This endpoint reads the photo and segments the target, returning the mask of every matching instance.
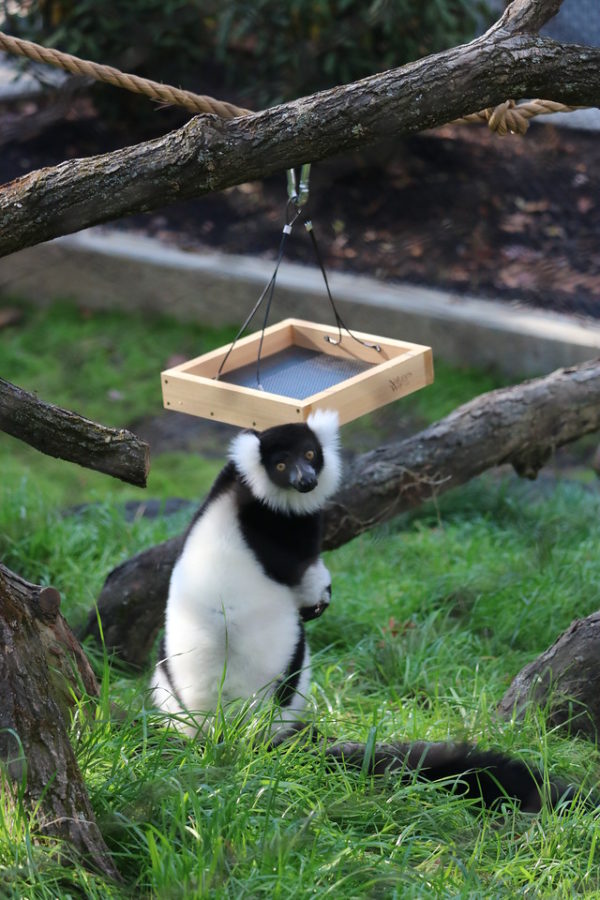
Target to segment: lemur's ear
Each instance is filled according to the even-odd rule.
[[[315,433],[322,447],[325,458],[328,452],[336,455],[339,451],[339,416],[337,410],[321,409],[317,409],[308,416],[307,423],[308,427]]]
[[[260,442],[258,433],[253,430],[246,430],[241,432],[231,441],[228,454],[239,472],[249,477],[261,467],[260,448]]]
[[[335,493],[340,483],[342,472],[342,465],[340,453],[339,416],[337,410],[317,409],[307,418],[307,425],[316,436],[321,446],[323,454],[323,466],[319,476],[319,489],[323,502]]]

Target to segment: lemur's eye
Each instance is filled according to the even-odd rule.
[[[276,464],[276,467],[277,471],[281,472],[285,471],[286,467],[286,465],[284,462],[280,462]]]
[[[313,461],[315,454],[313,450],[307,450],[305,454],[305,458],[309,461]]]

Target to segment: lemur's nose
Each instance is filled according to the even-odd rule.
[[[309,492],[315,488],[317,484],[317,476],[313,467],[303,462],[295,464],[290,474],[290,485],[301,493]]]

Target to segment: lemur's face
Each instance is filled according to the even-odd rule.
[[[338,417],[337,413],[330,410],[316,410],[308,416],[307,423],[291,423],[272,427],[262,432],[244,431],[237,435],[231,443],[229,455],[241,477],[255,498],[272,509],[289,514],[311,514],[323,508],[325,501],[336,491],[341,475]]]
[[[323,452],[319,441],[313,431],[306,424],[289,424],[264,431],[259,435],[260,443],[260,456],[261,462],[271,482],[278,487],[284,489],[292,489],[301,493],[308,493],[316,488],[323,465]]]

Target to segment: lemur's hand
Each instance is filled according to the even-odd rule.
[[[320,617],[331,601],[331,575],[322,560],[318,558],[306,571],[299,585],[295,588],[296,600],[303,622]]]
[[[299,611],[302,619],[305,622],[320,617],[330,604],[331,600],[331,583],[325,589],[318,603],[313,606],[301,606]]]

